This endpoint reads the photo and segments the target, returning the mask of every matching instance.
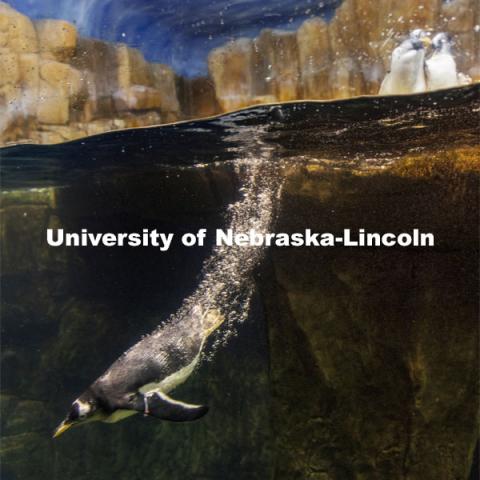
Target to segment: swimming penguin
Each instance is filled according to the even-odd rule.
[[[432,42],[433,54],[426,62],[426,69],[427,85],[429,90],[434,90],[454,87],[464,85],[471,83],[471,79],[466,75],[457,72],[457,68],[455,60],[452,53],[452,42],[448,35],[442,32],[435,35]]]
[[[188,316],[180,321],[168,323],[140,341],[116,360],[106,372],[100,377],[81,395],[74,401],[68,414],[55,431],[53,437],[57,437],[71,427],[94,421],[113,423],[135,414],[140,413],[168,421],[180,422],[197,420],[208,412],[208,406],[188,404],[169,398],[168,393],[186,380],[192,373],[200,358],[203,347],[208,336],[222,324],[224,317],[216,310],[211,310],[204,313],[200,307],[194,307]]]
[[[425,54],[425,47],[430,44],[430,40],[425,32],[419,28],[411,32],[409,38],[403,41],[399,46],[395,48],[392,54],[390,70],[385,77],[381,85],[379,92],[380,95],[409,94],[426,91],[426,84],[424,68]]]

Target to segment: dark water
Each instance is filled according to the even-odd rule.
[[[260,138],[266,144],[277,149],[277,157],[309,155],[315,158],[325,157],[335,162],[335,166],[355,167],[366,164],[381,165],[409,152],[427,151],[433,146],[438,149],[476,143],[479,132],[480,87],[476,85],[463,88],[413,96],[383,97],[370,97],[329,102],[301,102],[252,108],[215,118],[160,127],[151,127],[116,131],[53,146],[23,145],[1,149],[2,175],[3,189],[61,185],[84,178],[98,178],[132,170],[153,171],[164,166],[188,166],[235,160],[241,151]]]
[[[120,131],[53,146],[21,145],[0,150],[2,169],[2,448],[2,478],[9,479],[289,479],[454,479],[475,477],[478,401],[478,190],[479,86],[409,97],[367,98],[324,103],[307,102],[257,107],[212,119],[167,126]],[[137,416],[114,425],[90,424],[70,431],[53,442],[50,435],[74,399],[126,349],[189,302],[204,304],[207,299],[227,315],[227,324],[208,345],[206,358],[188,381],[171,394],[175,398],[212,407],[206,418],[192,424],[171,424]],[[214,249],[211,234],[205,247],[187,248],[175,243],[167,254],[152,248],[50,248],[45,241],[46,227],[97,232],[134,232],[148,227],[178,235],[205,227],[209,230],[228,227],[292,233],[304,229],[338,232],[345,228],[400,232],[418,228],[436,233],[436,246],[430,249],[363,249],[329,248]]]

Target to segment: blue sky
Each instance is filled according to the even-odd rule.
[[[6,0],[11,6],[35,19],[48,18],[61,18],[75,23],[81,34],[112,41],[121,41],[142,50],[148,60],[171,64],[177,72],[190,76],[206,74],[206,58],[209,51],[231,39],[243,36],[255,37],[262,28],[296,29],[307,17],[318,16],[331,17],[334,8],[341,0],[200,0]]]

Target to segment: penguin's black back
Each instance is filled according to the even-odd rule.
[[[191,323],[176,322],[167,324],[140,341],[116,360],[108,370],[92,384],[90,388],[97,397],[107,399],[119,398],[129,393],[135,392],[146,384],[158,383],[170,375],[191,364],[200,352],[203,344],[204,335],[199,325],[196,329]]]

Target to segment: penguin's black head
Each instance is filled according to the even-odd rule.
[[[88,392],[86,392],[72,403],[70,410],[66,417],[57,428],[54,433],[53,437],[56,438],[71,427],[81,424],[88,421],[93,421],[97,419],[95,417],[98,411],[97,403],[94,397]]]
[[[452,46],[452,38],[447,33],[441,32],[434,36],[432,43],[432,46],[434,50],[442,50],[444,47],[449,48]]]
[[[424,47],[424,45],[421,40],[417,39],[410,39],[411,48],[415,50],[422,50]]]
[[[418,28],[410,32],[408,40],[410,40],[411,46],[414,50],[420,50],[425,49],[429,47],[431,43],[430,34],[422,29]]]

